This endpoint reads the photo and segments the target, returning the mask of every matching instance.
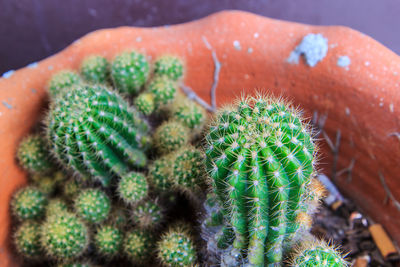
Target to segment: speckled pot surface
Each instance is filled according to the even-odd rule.
[[[153,58],[162,53],[173,53],[185,58],[187,68],[185,81],[205,102],[210,102],[210,88],[216,84],[216,100],[218,107],[243,93],[253,93],[256,88],[287,98],[303,109],[308,117],[318,114],[327,118],[321,140],[322,153],[320,169],[330,175],[334,166],[338,172],[335,180],[345,195],[351,198],[376,222],[382,223],[393,238],[400,242],[400,212],[393,199],[400,196],[400,139],[396,134],[400,129],[400,60],[399,56],[364,34],[344,27],[319,27],[274,20],[242,12],[230,11],[219,13],[197,21],[171,27],[141,28],[123,27],[115,29],[96,31],[78,40],[58,54],[14,72],[7,72],[0,81],[0,267],[18,265],[19,261],[11,252],[9,203],[12,193],[26,182],[26,174],[19,168],[15,159],[16,147],[21,139],[39,119],[46,99],[46,82],[54,72],[66,68],[77,69],[83,57],[93,53],[103,55],[111,60],[117,53],[134,48],[146,53]],[[312,33],[321,34],[327,43],[327,51],[312,68],[303,57],[292,59],[302,51],[298,46],[306,35]],[[341,135],[337,153],[332,153],[325,140],[328,136],[335,146],[338,131]],[[386,182],[392,198],[385,202],[387,191],[383,188],[382,179]],[[342,170],[354,163],[351,176]],[[220,63],[220,73],[215,72],[215,62]],[[311,51],[316,43],[311,42]]]

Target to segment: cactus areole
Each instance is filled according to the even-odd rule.
[[[308,220],[304,220],[309,209],[309,191],[308,187],[314,175],[315,149],[309,126],[303,122],[298,111],[287,105],[284,101],[267,96],[259,96],[240,99],[237,104],[223,109],[219,112],[211,125],[206,140],[207,169],[211,177],[213,188],[223,209],[223,213],[226,224],[234,230],[233,247],[254,266],[261,266],[281,262],[284,250],[299,233]]]

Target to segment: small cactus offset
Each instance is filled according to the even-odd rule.
[[[145,115],[149,115],[153,113],[155,109],[154,95],[150,93],[141,93],[134,101],[134,105],[137,109],[139,111],[143,114]]]
[[[82,81],[80,77],[76,72],[68,70],[63,70],[53,75],[49,81],[48,90],[49,93],[51,98],[54,98],[62,92],[66,90],[67,91],[72,87],[78,85],[82,83]]]
[[[75,209],[78,215],[88,222],[93,223],[100,223],[104,221],[108,216],[110,212],[111,207],[111,203],[109,197],[105,193],[98,189],[86,189],[79,194],[75,202]]]
[[[151,233],[147,231],[143,230],[133,230],[127,233],[126,233],[124,238],[123,245],[123,250],[128,259],[134,263],[139,264],[143,264],[149,261],[152,256],[154,239]]]
[[[98,228],[94,238],[96,249],[100,255],[106,256],[108,257],[112,257],[116,256],[119,252],[121,247],[122,247],[123,235],[122,233],[117,227],[113,226],[105,225],[107,226],[102,226]]]
[[[116,93],[101,86],[92,85],[74,89],[57,98],[51,105],[47,120],[47,135],[51,143],[53,152],[60,162],[66,166],[71,167],[82,176],[92,176],[98,179],[104,186],[108,186],[113,176],[121,176],[129,172],[130,167],[143,167],[146,163],[146,155],[141,151],[147,148],[149,141],[147,134],[149,130],[149,126],[127,102]]]
[[[297,111],[280,100],[262,96],[241,99],[237,105],[221,110],[211,125],[206,139],[208,144],[206,149],[207,161],[207,168],[212,180],[213,189],[218,197],[225,218],[234,231],[234,237],[233,248],[244,256],[246,251],[249,262],[255,266],[260,266],[281,262],[284,248],[291,245],[291,241],[302,228],[309,227],[311,219],[307,213],[308,207],[308,195],[307,188],[314,176],[315,146],[308,125],[303,122]]]
[[[166,77],[155,77],[150,83],[148,87],[148,91],[154,96],[154,101],[156,110],[160,110],[160,108],[164,107],[173,102],[177,93],[177,84]]]
[[[322,241],[312,240],[314,241],[306,241],[295,249],[295,252],[291,256],[290,262],[290,266],[299,267],[344,267],[348,266],[348,263],[343,257],[338,249],[334,247],[327,244],[326,242]]]
[[[36,222],[31,221],[27,221],[19,226],[14,235],[14,242],[17,250],[19,254],[26,258],[37,258],[42,255],[42,251],[40,243],[40,224]]]
[[[68,211],[68,207],[66,203],[61,199],[57,198],[56,198],[49,200],[49,201],[45,211],[46,217],[50,217],[50,216],[59,214],[63,212],[67,212]]]
[[[71,213],[67,212],[63,212],[56,215],[48,217],[41,227],[40,234],[41,232],[41,244],[48,255],[50,257],[57,260],[66,260],[80,256],[86,251],[89,242],[88,231],[86,226],[78,217]]]
[[[117,191],[120,197],[125,203],[129,204],[133,204],[137,203],[146,197],[148,193],[148,184],[146,178],[142,173],[132,172],[125,175],[119,180],[118,184]]]
[[[142,54],[135,51],[130,52],[125,52],[115,57],[112,63],[111,70],[111,74],[114,84],[120,92],[132,94],[137,95],[140,91],[142,87],[146,82],[149,75],[149,71],[150,67],[145,55]]]
[[[44,193],[35,187],[31,186],[27,186],[17,191],[14,195],[11,201],[11,209],[13,213],[19,220],[36,219],[40,218],[44,215],[46,206],[48,201]]]
[[[155,65],[155,69],[154,71],[156,75],[165,76],[175,81],[180,79],[182,78],[184,69],[182,61],[178,57],[167,55],[163,56],[162,56],[156,60]]]
[[[49,156],[49,151],[47,141],[45,138],[38,134],[34,134],[28,136],[22,140],[18,147],[17,156],[19,162],[21,166],[25,169],[30,172],[45,172],[49,171],[54,167]]]
[[[163,219],[163,214],[160,206],[155,201],[149,200],[142,203],[136,207],[133,211],[132,216],[133,220],[137,225],[140,229],[148,229],[153,228],[151,229],[157,228],[162,221]]]
[[[172,119],[181,123],[185,126],[189,128],[197,131],[196,133],[202,130],[206,121],[207,116],[204,108],[199,105],[193,101],[180,97],[173,103],[171,110],[172,114],[171,117]]]
[[[75,178],[71,178],[65,182],[62,187],[62,192],[65,198],[71,200],[73,199],[78,195],[82,188],[82,186]]]
[[[170,156],[172,155],[167,155],[155,160],[149,167],[149,183],[156,189],[160,191],[165,191],[169,190],[172,186],[173,185],[172,174],[171,166],[173,165],[173,157]]]
[[[107,83],[107,82],[109,78],[109,64],[106,58],[97,55],[93,55],[84,59],[82,62],[80,71],[85,80],[92,83],[103,83],[103,84]]]
[[[169,267],[190,266],[194,266],[196,262],[196,252],[193,240],[192,239],[187,230],[182,227],[172,227],[162,236],[160,241],[157,244],[158,254],[158,258],[162,265]]]
[[[189,139],[189,132],[187,128],[181,124],[177,122],[173,121],[167,121],[157,128],[154,135],[154,142],[159,151],[164,154],[172,152],[177,150],[188,143]]]

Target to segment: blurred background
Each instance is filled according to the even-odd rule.
[[[400,0],[66,0],[0,0],[0,73],[13,69],[18,69],[32,62],[40,60],[59,51],[81,36],[96,29],[115,27],[124,25],[146,27],[175,24],[189,21],[204,17],[215,12],[227,9],[235,9],[247,11],[273,18],[317,25],[344,25],[360,31],[374,38],[400,55]]]

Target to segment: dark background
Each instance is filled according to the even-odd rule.
[[[0,0],[0,73],[25,66],[29,63],[42,59],[59,51],[81,36],[96,29],[114,27],[123,25],[140,26],[153,26],[180,23],[193,20],[224,9],[238,9],[252,12],[273,18],[320,25],[346,25],[373,37],[400,55],[400,0],[157,0]]]

